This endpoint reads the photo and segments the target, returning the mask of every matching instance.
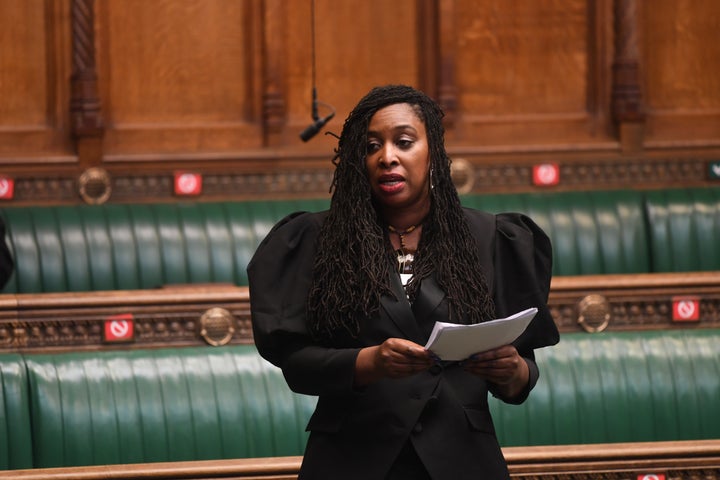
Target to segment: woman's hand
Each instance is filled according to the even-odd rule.
[[[433,365],[433,360],[429,352],[419,345],[411,341],[398,338],[389,338],[380,345],[365,348],[360,351],[356,360],[355,377],[355,386],[361,386],[366,385],[382,378],[403,378],[427,370]]]
[[[462,362],[463,368],[470,373],[480,376],[498,386],[504,396],[511,398],[520,393],[525,387],[529,379],[529,367],[513,345],[507,345],[491,350],[475,354]]]

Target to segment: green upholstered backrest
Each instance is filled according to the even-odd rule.
[[[273,225],[284,216],[294,211],[320,211],[329,207],[329,199],[156,204],[117,204],[97,206],[9,207],[0,210],[7,227],[7,240],[16,262],[16,268],[3,293],[29,293],[153,288],[168,284],[217,282],[247,285],[246,266],[258,245]],[[518,212],[527,214],[547,232],[552,241],[554,275],[661,272],[720,269],[720,187],[659,191],[632,191],[546,192],[513,194],[469,195],[461,198],[464,205],[492,212]]]
[[[31,423],[30,419],[27,377],[24,361],[21,355],[12,353],[0,355],[0,469],[12,469],[31,468],[33,464]]]
[[[506,405],[492,398],[491,408],[499,439],[504,446],[679,440],[720,438],[720,329],[699,329],[695,330],[655,331],[587,334],[581,333],[563,335],[559,344],[536,352],[540,372],[540,380],[527,401],[520,406]]]
[[[253,346],[234,346],[30,355],[26,356],[30,385],[36,467],[91,465],[296,455],[302,455],[306,440],[305,427],[314,407],[315,398],[295,394],[289,391],[280,371],[262,359]]]
[[[654,191],[646,193],[646,205],[650,237],[651,259],[653,270],[659,272],[705,271],[720,270],[720,188],[705,188],[701,189],[678,189]]]
[[[254,346],[199,347],[26,355],[28,393],[19,388],[3,391],[15,406],[31,405],[16,418],[6,412],[6,452],[5,468],[46,467],[294,455],[302,455],[307,436],[304,429],[314,407],[316,398],[295,394],[288,389],[281,371],[260,358]],[[499,440],[505,446],[602,443],[720,438],[720,328],[666,331],[580,333],[564,335],[558,345],[536,351],[541,377],[527,401],[521,405],[507,405],[492,397],[490,405]],[[10,363],[19,387],[23,384],[19,355],[3,356],[3,372]]]
[[[550,236],[553,246],[553,275],[568,275],[626,273],[644,273],[649,271],[649,250],[647,246],[647,235],[642,204],[642,193],[633,191],[574,192],[488,195],[465,196],[462,200],[464,205],[495,213],[504,212],[519,212],[529,216]]]
[[[258,244],[278,220],[289,213],[300,210],[315,211],[327,208],[328,199],[264,202],[235,202],[148,204],[127,204],[5,208],[0,212],[7,226],[7,242],[16,261],[16,269],[4,289],[4,293],[27,293],[154,288],[169,284],[220,282],[247,285],[246,267]]]
[[[0,211],[7,226],[7,241],[16,260],[16,270],[4,289],[4,293],[28,293],[153,288],[168,284],[221,282],[247,285],[246,266],[260,241],[280,218],[294,211],[321,211],[329,206],[328,198],[285,201],[185,203],[165,204],[116,204],[97,206],[9,207]],[[592,193],[556,192],[544,194],[473,195],[461,198],[465,205],[494,212],[511,211],[527,213],[550,234],[554,247],[554,269],[556,275],[595,273],[632,273],[649,271],[645,224],[642,220],[642,200],[637,192],[598,192]]]

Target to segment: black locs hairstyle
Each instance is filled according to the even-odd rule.
[[[380,295],[391,295],[390,274],[398,267],[383,224],[374,206],[366,168],[367,131],[371,117],[380,109],[391,104],[406,103],[412,105],[425,125],[427,132],[433,184],[430,212],[423,225],[422,235],[414,263],[414,276],[407,289],[411,300],[420,281],[434,272],[449,301],[452,315],[476,323],[492,318],[494,306],[481,270],[475,242],[463,214],[459,198],[450,176],[450,161],[444,146],[443,112],[437,104],[425,94],[411,87],[400,85],[389,85],[372,89],[356,106],[345,121],[333,161],[336,167],[331,189],[332,195],[330,210],[321,229],[308,300],[308,321],[311,332],[318,338],[327,338],[342,329],[354,336],[358,334],[361,322],[378,312]]]

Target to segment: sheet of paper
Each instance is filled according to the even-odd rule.
[[[440,322],[436,322],[425,348],[433,352],[443,360],[452,361],[462,360],[473,354],[489,350],[511,343],[523,333],[538,310],[533,307],[504,318],[471,325],[465,325]]]

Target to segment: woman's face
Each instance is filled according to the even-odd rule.
[[[409,103],[391,104],[379,110],[370,119],[367,136],[367,145],[366,166],[372,191],[375,198],[386,211],[394,209],[403,210],[410,209],[429,210],[430,200],[430,186],[429,182],[430,160],[426,128],[419,115]]]

